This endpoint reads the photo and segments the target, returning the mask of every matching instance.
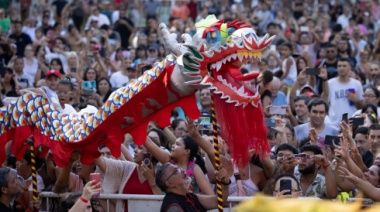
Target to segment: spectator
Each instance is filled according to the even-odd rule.
[[[368,127],[360,127],[356,129],[353,135],[353,137],[355,141],[356,147],[361,156],[364,163],[368,169],[373,163],[373,156],[371,152],[370,151],[370,147],[371,145],[369,141],[368,134]]]
[[[216,195],[205,195],[190,193],[188,190],[191,180],[187,175],[185,171],[175,165],[168,163],[164,163],[158,170],[156,174],[156,183],[162,191],[166,193],[161,207],[161,211],[165,212],[172,211],[204,211],[217,208],[217,199]],[[228,196],[228,186],[230,183],[225,169],[220,168],[217,173],[218,178],[222,181],[223,193],[223,200],[226,200]]]
[[[303,195],[302,194],[300,183],[292,174],[283,174],[279,176],[278,176],[276,180],[275,181],[275,189],[273,193],[273,196],[279,198],[297,198]],[[281,185],[280,185],[282,180],[290,180],[291,182],[291,190],[282,190],[281,192]],[[290,193],[291,194],[286,194],[286,193]]]
[[[34,87],[34,78],[31,76],[25,73],[24,72],[24,59],[20,57],[18,57],[14,59],[14,63],[13,68],[14,66],[15,73],[17,80],[18,81],[20,86],[22,86],[22,88],[25,88]]]
[[[26,34],[22,32],[22,25],[20,21],[12,21],[13,26],[12,29],[12,34],[9,35],[9,39],[10,39],[12,43],[16,44],[17,50],[16,56],[23,57],[25,48],[28,44],[32,44],[32,41],[30,37]]]
[[[363,104],[371,104],[375,106],[376,106],[376,113],[379,114],[380,114],[380,108],[378,107],[377,106],[379,102],[380,98],[380,93],[375,87],[371,86],[364,88],[363,100]],[[351,116],[354,117],[358,115],[362,114],[362,110],[360,109],[359,109]]]
[[[301,153],[306,153],[306,162],[299,163],[299,170],[300,174],[295,177],[300,181],[302,193],[305,197],[317,197],[321,198],[325,197],[330,198],[335,198],[338,194],[338,190],[333,173],[330,167],[330,163],[323,154],[319,147],[314,145],[306,145],[301,148]],[[323,168],[325,172],[325,176],[318,174],[318,169]]]
[[[100,78],[97,82],[97,93],[99,94],[100,98],[100,99],[103,103],[107,101],[108,98],[112,92],[112,88],[110,82],[107,78]]]
[[[281,82],[279,78],[275,77],[273,77],[273,79],[268,87],[272,94],[272,102],[273,106],[281,106],[286,105],[288,104],[286,100],[286,96],[283,92],[279,90],[281,86]]]
[[[206,113],[211,114],[211,106],[212,108],[211,101],[211,93],[210,89],[206,88],[199,90],[199,105],[198,107],[202,113]]]
[[[85,28],[89,28],[91,23],[91,22],[95,21],[96,22],[96,26],[99,28],[103,25],[109,25],[111,24],[110,21],[106,15],[102,14],[99,12],[99,8],[96,6],[92,6],[91,11],[91,15],[88,17],[87,22],[85,26]]]
[[[328,82],[330,91],[329,96],[329,102],[331,106],[329,113],[331,119],[334,126],[338,126],[338,122],[341,120],[342,114],[346,113],[350,116],[352,116],[356,110],[361,108],[363,105],[362,98],[363,100],[363,88],[360,82],[350,77],[351,66],[347,58],[340,58],[338,61],[338,77],[329,80]]]
[[[309,112],[307,106],[311,100],[310,97],[302,95],[303,96],[296,96],[294,100],[295,109],[297,122],[300,124],[308,123],[310,120],[309,116]]]
[[[130,37],[135,31],[134,27],[135,27],[134,23],[127,17],[125,12],[124,10],[120,10],[120,17],[116,22],[114,25],[114,30],[120,34],[121,42],[121,47],[125,49],[127,49],[129,46]]]
[[[33,46],[30,44],[26,46],[25,51],[24,66],[23,71],[24,73],[29,75],[34,79],[38,69],[38,61],[36,57],[34,55]],[[33,79],[33,82],[34,84],[34,80]]]
[[[109,159],[102,156],[96,159],[95,163],[99,168],[104,177],[102,181],[102,187],[104,193],[134,194],[162,194],[162,192],[155,181],[154,170],[156,165],[153,161],[152,152],[143,146],[137,146],[134,150],[134,162],[129,161]],[[128,203],[120,200],[116,202],[116,211],[128,211]],[[158,148],[159,143],[151,143]],[[145,159],[149,159],[149,163],[146,163]]]
[[[18,183],[16,171],[13,170],[9,168],[0,168],[0,211],[5,212],[11,212],[15,210],[18,204],[17,202],[14,202],[13,206],[11,206],[11,202],[15,199],[15,197],[19,196],[21,191],[19,183]]]
[[[110,83],[111,83],[113,89],[116,89],[121,87],[124,86],[129,83],[129,81],[133,78],[129,78],[131,77],[130,69],[132,64],[132,60],[128,57],[124,57],[123,60],[123,62],[119,71],[112,74],[110,79]]]
[[[295,134],[297,142],[300,143],[301,140],[307,137],[310,129],[315,129],[319,137],[324,137],[327,135],[335,135],[338,131],[338,129],[334,127],[335,126],[329,124],[325,124],[325,118],[327,114],[327,111],[329,111],[329,108],[327,104],[324,100],[317,98],[318,99],[314,99],[309,102],[308,107],[310,122],[296,126],[294,129],[295,129]]]
[[[19,83],[13,70],[9,68],[5,68],[4,72],[5,72],[3,77],[2,75],[1,85],[2,89],[1,90],[2,98],[11,97],[17,97],[20,95],[16,92],[21,89],[22,89],[22,87]]]
[[[179,118],[177,118],[173,120],[171,124],[171,128],[173,132],[174,136],[178,138],[187,134],[187,127],[186,123],[183,119]]]

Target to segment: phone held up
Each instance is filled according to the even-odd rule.
[[[291,195],[292,193],[292,181],[289,179],[284,179],[280,180],[280,192],[285,190],[289,190],[290,191],[283,194],[285,195]]]
[[[147,152],[143,154],[143,161],[146,166],[150,167],[151,163],[151,154]]]
[[[96,184],[100,182],[100,173],[91,173],[90,176],[90,181],[94,180],[95,182],[92,184]],[[93,196],[94,198],[98,198],[99,196],[99,194],[94,194]],[[101,186],[96,187],[98,188]]]

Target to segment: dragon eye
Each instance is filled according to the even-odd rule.
[[[234,27],[230,27],[227,29],[228,35],[232,35],[231,34],[236,31],[236,28]]]
[[[206,38],[207,42],[211,44],[214,44],[220,41],[221,39],[220,31],[216,28],[213,28],[215,29],[207,33]]]

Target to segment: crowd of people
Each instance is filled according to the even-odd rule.
[[[81,164],[78,152],[71,154],[70,165],[64,168],[57,167],[51,154],[37,160],[37,191],[68,192],[55,207],[55,211],[105,211],[105,201],[91,197],[95,194],[126,194],[165,195],[160,211],[203,211],[217,207],[216,181],[221,180],[224,200],[232,196],[253,196],[260,192],[270,196],[285,198],[312,197],[327,199],[355,197],[360,191],[364,197],[380,202],[380,107],[380,0],[265,0],[182,0],[144,0],[93,1],[89,0],[37,1],[0,1],[0,43],[1,105],[6,104],[7,99],[20,96],[27,89],[45,93],[62,113],[74,113],[82,109],[93,111],[102,106],[113,91],[129,83],[163,59],[168,53],[160,41],[158,23],[165,23],[170,31],[179,35],[194,30],[195,23],[211,13],[226,21],[238,19],[252,25],[258,36],[277,35],[270,47],[265,51],[260,61],[252,60],[241,68],[242,73],[259,72],[259,77],[252,81],[251,85],[260,85],[261,102],[267,127],[267,137],[271,148],[267,155],[258,155],[252,150],[248,150],[250,157],[249,164],[235,164],[229,153],[228,142],[219,137],[221,165],[216,171],[210,124],[200,120],[189,120],[180,108],[173,111],[170,126],[161,129],[153,119],[147,128],[147,138],[144,146],[136,146],[129,134],[125,135],[120,158],[115,158],[106,146],[99,146],[100,157],[90,165]],[[17,161],[10,149],[11,141],[6,145],[7,159],[0,171],[0,211],[24,211],[34,207],[44,211],[46,203],[32,199],[32,172],[30,151],[26,151],[22,160]],[[202,117],[211,116],[211,94],[209,89],[202,89],[197,94]],[[111,201],[111,211],[128,211],[128,201]],[[101,173],[101,183],[95,183],[90,177],[91,173]]]

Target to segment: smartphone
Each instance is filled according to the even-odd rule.
[[[333,142],[334,144],[339,146],[340,144],[340,138],[342,138],[338,136],[326,135],[325,137],[324,144],[327,145],[333,145]]]
[[[143,161],[144,162],[146,166],[150,167],[151,163],[151,159],[150,161],[151,157],[151,154],[147,152],[145,154],[144,152]]]
[[[199,132],[200,135],[209,135],[210,134],[210,130],[208,129],[200,129]]]
[[[85,81],[82,83],[82,87],[83,95],[88,96],[89,96],[93,95],[96,91],[96,81]]]
[[[275,115],[282,115],[286,114],[286,108],[279,106],[271,106],[269,109],[270,114]]]
[[[342,116],[342,121],[344,121],[347,125],[349,122],[348,117],[348,113],[344,113]]]
[[[265,118],[265,123],[266,127],[275,127],[276,125],[276,121],[274,119],[270,118]]]
[[[309,27],[307,26],[301,26],[300,29],[301,32],[309,32]]]
[[[109,39],[109,44],[111,45],[115,45],[116,44],[116,40],[114,39]]]
[[[200,118],[201,119],[199,124],[197,125],[202,125],[207,126],[211,124],[211,116],[209,115],[201,115]]]
[[[234,173],[234,178],[235,176],[236,181],[241,180],[241,177],[239,173]]]
[[[76,73],[77,72],[77,68],[76,67],[72,67],[70,70],[72,71],[70,72]]]
[[[288,190],[290,191],[283,194],[285,195],[291,195],[292,191],[292,183],[290,179],[284,179],[280,180],[280,192],[284,190]]]
[[[100,173],[91,173],[90,176],[90,181],[94,180],[95,181],[94,184],[96,184],[100,182]],[[98,194],[94,194],[93,196],[94,198],[98,198],[99,196],[99,192]],[[96,188],[100,188],[100,184],[99,186]]]
[[[364,125],[364,119],[363,117],[360,117],[356,118],[350,118],[349,120],[349,124],[350,122],[353,126],[357,126]]]
[[[326,59],[324,59],[320,62],[319,66],[321,66],[325,65],[326,61]]]
[[[302,154],[295,154],[294,156],[297,162],[297,164],[304,163],[308,162],[307,161],[306,154],[304,153],[300,153]]]
[[[306,70],[306,75],[312,75],[316,76],[320,74],[320,71],[318,69],[314,68],[309,68],[307,69]]]

